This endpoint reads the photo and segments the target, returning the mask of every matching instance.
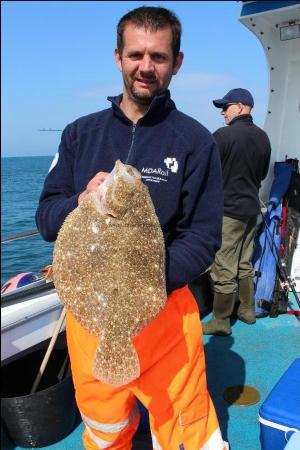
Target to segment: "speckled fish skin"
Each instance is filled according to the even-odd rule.
[[[112,173],[98,191],[88,194],[76,209],[68,215],[59,232],[54,250],[53,269],[54,283],[60,299],[82,326],[92,334],[99,337],[99,344],[95,355],[93,370],[95,377],[105,383],[117,386],[125,385],[140,376],[140,366],[137,353],[130,338],[142,330],[162,309],[166,303],[165,273],[165,251],[163,235],[148,189],[142,182],[139,172],[132,167],[117,161]]]

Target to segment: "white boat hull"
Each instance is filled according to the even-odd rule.
[[[62,305],[56,292],[53,288],[48,291],[34,295],[29,295],[26,299],[11,301],[1,307],[1,313],[2,317],[1,326],[1,363],[9,362],[14,356],[18,355],[44,341],[51,337],[61,313]],[[66,327],[63,323],[62,330]]]

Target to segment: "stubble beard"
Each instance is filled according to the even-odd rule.
[[[156,89],[152,92],[141,92],[137,89],[134,86],[134,82],[130,83],[125,82],[125,86],[128,93],[131,99],[135,101],[136,103],[147,106],[150,105],[154,97],[160,94],[160,91],[157,86]]]

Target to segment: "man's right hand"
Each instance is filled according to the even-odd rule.
[[[89,193],[97,191],[98,187],[103,183],[109,174],[110,173],[104,172],[98,172],[89,182],[87,185],[85,190],[79,195],[78,200],[78,204],[82,203],[81,202]]]

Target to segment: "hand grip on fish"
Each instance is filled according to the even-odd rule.
[[[54,284],[61,300],[82,326],[92,334],[100,338],[94,360],[93,372],[96,378],[106,383],[118,386],[126,384],[138,377],[140,373],[140,366],[137,354],[131,338],[142,330],[163,308],[167,299],[165,280],[165,251],[163,234],[147,187],[142,182],[140,173],[133,167],[122,163],[118,159],[112,172],[100,186],[96,192],[89,193],[74,211],[69,214],[60,229],[54,250],[53,269]]]

